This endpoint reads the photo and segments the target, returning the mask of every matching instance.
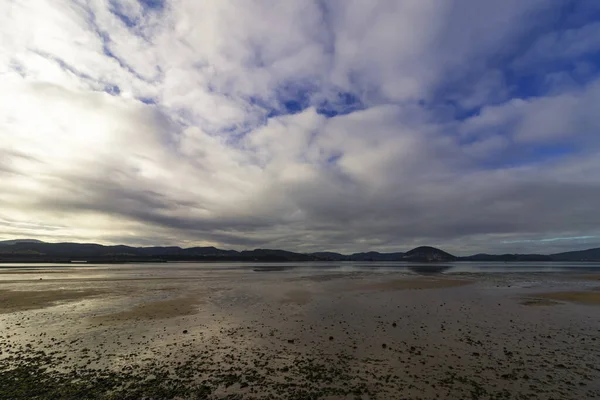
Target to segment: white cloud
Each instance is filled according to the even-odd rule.
[[[214,244],[226,247],[267,246],[301,249],[360,250],[370,246],[391,250],[422,242],[462,248],[459,238],[487,247],[518,236],[567,231],[576,236],[592,232],[600,221],[589,215],[598,199],[597,164],[599,121],[594,108],[600,97],[593,61],[580,58],[595,51],[596,25],[584,19],[570,28],[552,29],[557,7],[543,1],[434,1],[232,2],[176,0],[152,10],[136,1],[29,1],[11,0],[0,4],[0,165],[1,193],[0,236],[138,243]],[[525,93],[514,73],[532,74],[530,67],[550,60],[563,59],[576,66],[575,72],[554,68],[539,79],[550,83],[548,92]],[[544,153],[546,146],[562,145],[566,154],[555,156]],[[330,119],[322,109],[343,111]],[[476,109],[475,115],[459,113]]]
[[[600,118],[596,112],[594,106],[600,99],[600,81],[596,80],[590,83],[583,88],[543,97],[534,97],[527,99],[513,99],[503,104],[484,107],[479,114],[465,121],[462,128],[464,135],[479,135],[483,132],[491,132],[511,138],[518,143],[528,143],[551,144],[564,140],[568,140],[573,143],[584,143],[597,142],[597,132],[600,127]]]
[[[597,53],[600,49],[600,23],[594,22],[581,27],[555,32],[550,32],[538,38],[524,55],[516,59],[513,63],[514,68],[531,70],[537,68],[543,67],[550,61],[570,61],[577,57],[585,55]]]

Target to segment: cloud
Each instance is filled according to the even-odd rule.
[[[0,148],[0,236],[138,244],[210,244],[225,247],[277,247],[292,250],[403,250],[418,244],[434,244],[459,253],[486,251],[519,251],[528,246],[547,252],[580,242],[543,239],[570,236],[589,246],[599,232],[595,209],[600,199],[598,119],[594,106],[600,95],[598,70],[599,12],[592,1],[574,1],[570,8],[544,1],[371,1],[310,2],[150,0],[38,1],[10,0],[0,6]]]
[[[600,50],[600,23],[594,22],[580,27],[558,31],[550,32],[538,38],[533,44],[527,52],[513,62],[513,67],[520,69],[526,69],[530,71],[536,68],[557,67],[549,62],[578,62],[580,57],[596,53]]]

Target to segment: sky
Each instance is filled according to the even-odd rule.
[[[482,252],[554,252],[600,246],[600,2],[596,0],[382,0],[280,1],[268,0],[3,0],[0,4],[0,239],[33,238],[49,241],[76,241],[137,245],[212,245],[230,249],[277,248],[298,251],[405,251],[418,245],[434,245],[459,255]]]

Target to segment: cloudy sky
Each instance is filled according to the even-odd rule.
[[[383,0],[280,1],[270,0],[3,0],[0,4],[0,239],[35,238],[51,241],[94,241],[99,243],[209,245],[238,249],[264,247],[293,250],[402,251],[425,243],[457,253],[534,251],[547,252],[600,246],[600,1],[556,0]]]

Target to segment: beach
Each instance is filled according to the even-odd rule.
[[[552,271],[481,272],[458,269],[371,267],[367,265],[334,267],[271,266],[170,264],[158,266],[141,265],[82,267],[24,266],[0,269],[0,398],[93,398],[320,399],[600,399],[600,274],[585,270],[572,272]]]

